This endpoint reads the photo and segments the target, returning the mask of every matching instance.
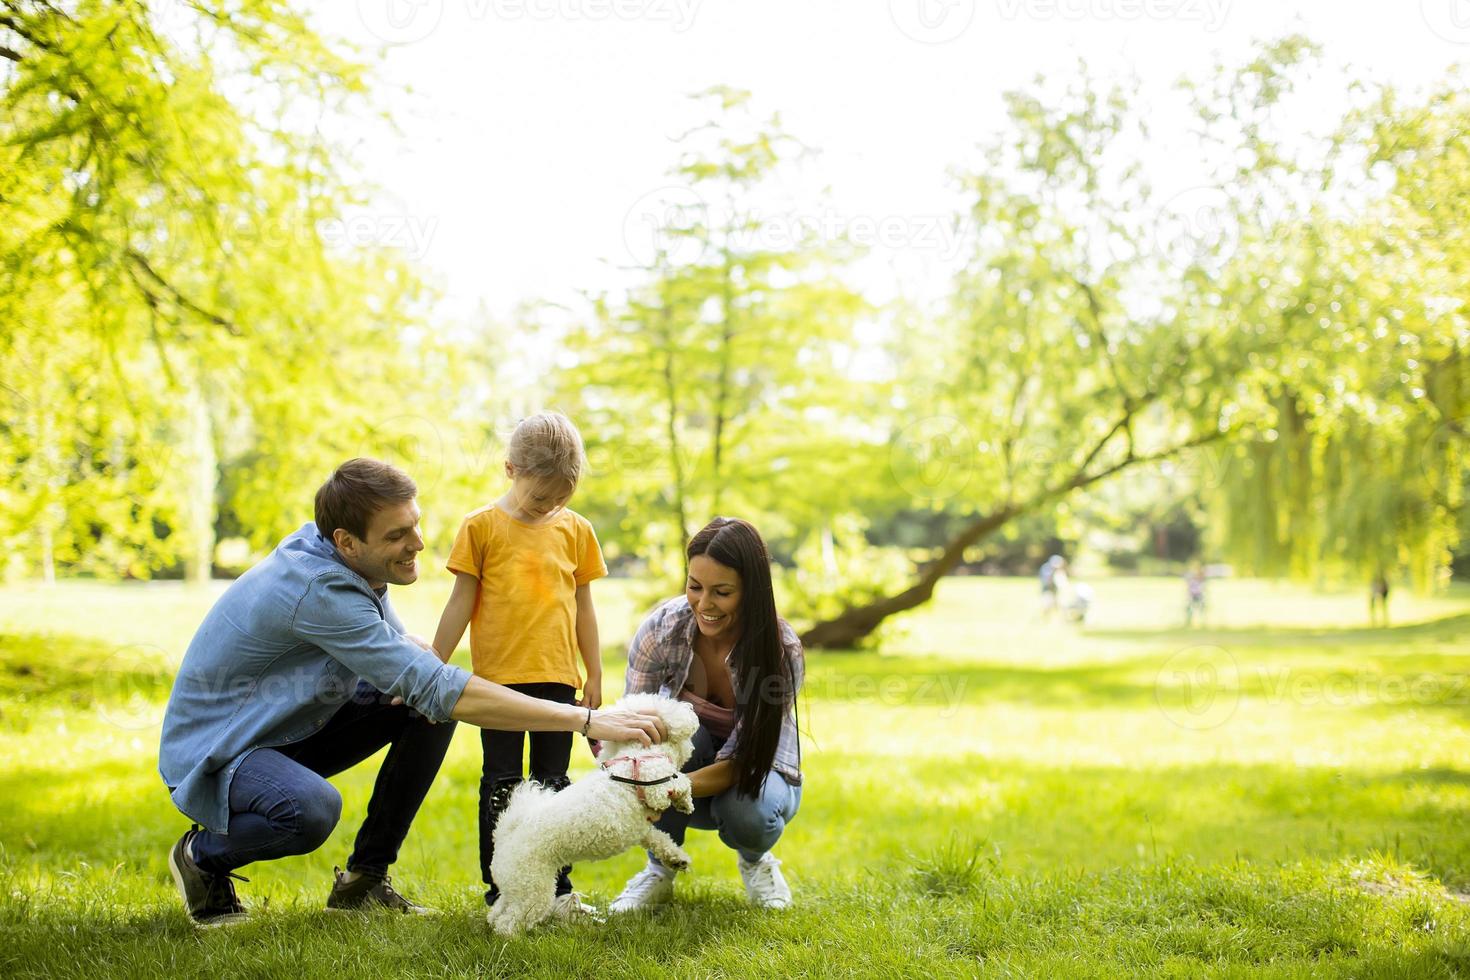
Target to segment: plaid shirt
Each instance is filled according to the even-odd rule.
[[[693,641],[697,628],[693,609],[683,595],[663,603],[645,618],[629,645],[625,693],[657,693],[674,698],[682,691],[695,660]],[[789,709],[785,714],[772,768],[793,785],[801,785],[799,734],[793,712]],[[783,646],[792,666],[795,690],[799,691],[804,678],[804,658],[801,644],[791,626],[781,619],[780,626]],[[734,754],[741,732],[739,722],[734,731],[717,753],[716,759],[726,759]],[[738,680],[731,674],[732,689],[738,689]]]

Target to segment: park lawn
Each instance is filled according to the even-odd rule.
[[[867,975],[1470,976],[1470,592],[1426,599],[1395,594],[1395,628],[1365,629],[1363,596],[1244,581],[1212,583],[1209,628],[1181,630],[1177,580],[1099,579],[1096,615],[1086,631],[1038,620],[1030,580],[947,579],[934,604],[897,625],[877,653],[812,653],[802,715],[807,785],[800,813],[778,848],[798,904],[782,914],[746,908],[731,855],[708,833],[689,834],[695,873],[680,879],[680,901],[665,913],[504,941],[488,933],[479,914],[474,815],[479,740],[462,728],[394,872],[397,883],[447,913],[429,921],[321,912],[332,865],[344,861],[371,784],[371,763],[334,780],[345,795],[344,823],[319,853],[245,869],[252,923],[227,931],[195,932],[186,922],[167,874],[164,853],[185,826],[155,775],[158,716],[172,667],[217,589],[81,584],[0,591],[0,975],[511,975],[626,976]],[[639,611],[639,589],[611,582],[600,589],[609,697],[621,681],[620,649]],[[576,869],[577,886],[602,904],[642,862],[630,855]],[[445,585],[435,579],[394,596],[411,629],[430,634]]]

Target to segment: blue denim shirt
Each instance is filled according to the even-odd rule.
[[[384,694],[398,697],[431,720],[446,721],[470,677],[463,669],[445,664],[409,639],[384,590],[381,595],[344,563],[335,548],[309,521],[228,588],[204,619],[187,650],[174,683],[162,725],[159,771],[178,809],[213,832],[227,833],[230,783],[238,766],[252,750],[296,742],[314,733],[353,695],[360,679]]]

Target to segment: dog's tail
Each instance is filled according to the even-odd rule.
[[[509,835],[537,809],[540,801],[555,795],[552,791],[529,779],[519,784],[509,797],[506,807],[497,820],[495,831],[497,838],[502,834]]]

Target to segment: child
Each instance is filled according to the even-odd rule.
[[[1186,627],[1194,626],[1197,618],[1199,625],[1203,626],[1206,607],[1205,587],[1206,577],[1202,568],[1197,563],[1192,565],[1185,577],[1187,594],[1186,615]]]
[[[608,574],[590,522],[565,507],[578,483],[584,461],[583,441],[574,425],[559,413],[543,412],[520,421],[510,438],[504,469],[512,485],[498,500],[467,515],[459,530],[447,564],[456,581],[435,635],[435,650],[447,660],[470,623],[473,673],[529,695],[590,708],[600,707],[602,679],[598,631],[589,583]],[[480,861],[487,905],[499,896],[491,875],[494,825],[522,775],[523,733],[482,729],[483,764],[479,806]],[[567,772],[573,736],[565,732],[531,732],[529,778],[557,790],[569,785]],[[567,867],[558,875],[556,916],[564,919],[594,913],[573,891]],[[579,653],[587,676],[577,699]]]

